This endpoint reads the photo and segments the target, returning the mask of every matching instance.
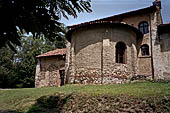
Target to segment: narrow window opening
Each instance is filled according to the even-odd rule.
[[[148,56],[149,54],[149,46],[146,44],[145,44],[141,46],[141,50],[142,56]]]
[[[141,22],[141,24],[140,22],[138,26],[140,31],[144,34],[148,33],[149,32],[148,27],[148,23],[146,22]]]
[[[116,63],[121,63],[125,64],[126,62],[126,57],[125,59],[126,55],[125,57],[126,47],[126,45],[122,42],[118,42],[116,45]]]

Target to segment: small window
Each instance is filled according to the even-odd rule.
[[[146,44],[145,44],[141,46],[141,50],[142,56],[148,56],[149,54],[149,46]]]
[[[149,32],[148,27],[148,23],[146,22],[141,22],[138,27],[139,27],[139,30],[144,34],[148,33]]]
[[[121,63],[125,64],[126,60],[125,55],[126,49],[126,45],[122,42],[118,42],[116,45],[116,63]]]

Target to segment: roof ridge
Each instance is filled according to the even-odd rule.
[[[45,53],[41,54],[35,57],[37,58],[51,56],[62,55],[66,54],[66,48],[61,48],[63,49],[57,49],[49,51]]]

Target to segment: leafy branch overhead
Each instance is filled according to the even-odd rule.
[[[84,11],[89,12],[91,12],[91,9],[90,0],[0,0],[0,12],[1,16],[0,27],[0,48],[6,45],[7,44],[11,47],[13,47],[13,44],[20,45],[21,45],[20,41],[21,39],[19,35],[18,36],[18,32],[19,30],[22,34],[24,30],[27,34],[31,32],[35,37],[40,35],[41,34],[48,38],[55,39],[59,37],[61,33],[65,33],[64,32],[59,21],[62,17],[64,17],[68,19],[68,16],[72,16],[75,18],[77,17],[77,13],[84,12]]]

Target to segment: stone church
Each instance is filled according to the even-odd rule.
[[[161,0],[155,0],[152,6],[137,10],[105,18],[83,23],[71,26],[68,27],[68,31],[66,37],[68,41],[65,58],[65,67],[64,83],[93,84],[102,84],[123,83],[135,80],[150,80],[157,79],[170,80],[170,24],[163,24],[161,13]],[[52,85],[42,85],[41,81],[46,80],[41,78],[41,70],[36,73],[36,87],[49,86]],[[57,79],[61,79],[59,77],[53,80],[55,84],[59,84]],[[37,66],[37,70],[40,70],[41,62]],[[61,66],[55,66],[56,70]],[[47,74],[47,76],[54,76],[54,75]],[[57,73],[55,76],[58,76]],[[51,86],[55,86],[54,84]]]

